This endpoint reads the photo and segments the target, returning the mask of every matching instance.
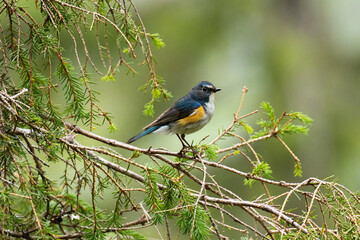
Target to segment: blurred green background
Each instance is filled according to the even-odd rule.
[[[360,121],[360,28],[360,2],[355,0],[336,1],[332,0],[269,0],[263,1],[255,0],[240,1],[230,0],[216,1],[134,0],[149,33],[159,33],[167,47],[158,50],[153,46],[153,53],[157,62],[157,74],[166,79],[166,87],[175,97],[168,102],[158,102],[155,107],[155,117],[170,106],[179,98],[184,95],[199,81],[207,80],[223,90],[217,94],[215,115],[210,123],[200,131],[186,138],[197,142],[205,136],[209,135],[208,142],[215,137],[219,129],[226,128],[231,122],[240,102],[243,85],[249,88],[241,114],[246,114],[258,108],[262,101],[270,101],[279,116],[285,111],[298,111],[308,114],[315,120],[310,128],[309,136],[289,136],[284,139],[302,162],[303,170],[303,178],[293,178],[294,162],[292,157],[278,141],[272,139],[254,145],[255,149],[272,167],[275,180],[301,181],[309,177],[325,178],[333,175],[339,178],[339,182],[354,191],[360,190],[360,129],[357,125]],[[107,132],[107,126],[99,127],[93,132],[109,138],[113,138],[124,142],[137,133],[154,118],[142,116],[143,104],[148,101],[150,96],[136,90],[147,80],[147,68],[135,62],[133,66],[140,73],[134,76],[126,74],[126,69],[121,69],[114,82],[102,82],[100,75],[93,74],[92,80],[98,84],[93,88],[102,93],[99,97],[101,107],[114,115],[113,121],[120,130],[111,134]],[[180,151],[181,145],[175,136],[151,135],[132,143],[139,147],[165,147],[173,151]],[[225,184],[241,189],[243,199],[250,199],[256,195],[252,189],[242,186],[242,179],[236,178],[238,185],[234,184],[234,175],[220,176]],[[244,171],[250,170],[248,162],[241,157],[229,160],[228,165]],[[71,38],[64,53],[76,64]],[[259,113],[246,119],[254,126],[255,121],[265,116]],[[232,144],[231,139],[221,142],[223,146]],[[80,137],[78,141],[85,145],[89,144]],[[247,134],[242,132],[243,137],[248,138]],[[97,52],[92,55],[96,60]],[[93,39],[89,38],[89,45]]]
[[[187,137],[196,142],[208,134],[212,140],[220,129],[228,126],[232,120],[232,113],[236,111],[240,102],[243,85],[248,87],[242,115],[257,109],[262,101],[269,101],[280,116],[283,111],[300,111],[310,115],[315,120],[307,136],[292,136],[285,139],[293,150],[301,159],[304,173],[303,178],[312,176],[322,178],[335,175],[354,192],[360,188],[360,129],[358,125],[360,117],[360,27],[358,23],[360,19],[360,2],[353,0],[340,1],[330,0],[312,1],[308,0],[224,1],[187,0],[181,1],[161,0],[143,1],[134,1],[149,33],[160,33],[167,47],[158,50],[153,46],[153,53],[157,62],[157,74],[166,79],[166,87],[175,97],[168,102],[158,102],[155,107],[155,117],[170,106],[179,98],[184,95],[199,81],[207,80],[223,90],[217,94],[215,115],[210,123],[200,131]],[[124,68],[115,76],[116,82],[101,82],[101,75],[92,74],[92,80],[98,84],[94,88],[101,93],[99,97],[102,108],[114,116],[113,122],[120,128],[118,132],[109,135],[106,126],[98,128],[95,132],[124,142],[137,133],[154,118],[142,116],[143,104],[148,101],[150,96],[136,90],[147,80],[147,68],[134,61],[133,67],[140,73],[133,76]],[[272,167],[274,176],[294,181],[302,181],[292,177],[294,161],[289,153],[276,140],[270,140],[255,145],[256,149]],[[181,146],[176,136],[150,135],[136,141],[134,145],[145,148],[150,147],[166,147],[173,151],[179,150]],[[68,38],[65,53],[76,64],[72,40]],[[248,163],[241,160],[233,159],[234,166],[240,169]],[[259,113],[246,119],[252,123],[264,116]],[[90,36],[87,43],[96,46]],[[90,52],[95,60],[99,55]],[[229,141],[222,144],[230,145]]]
[[[272,167],[275,178],[299,181],[310,176],[323,178],[334,175],[354,192],[360,188],[360,129],[357,125],[360,121],[360,28],[360,2],[354,0],[338,1],[332,0],[310,1],[303,0],[233,1],[178,1],[154,0],[135,2],[149,33],[159,33],[166,43],[166,47],[160,50],[152,49],[157,61],[157,73],[166,80],[166,86],[175,97],[166,103],[160,101],[155,108],[157,116],[199,81],[207,80],[223,90],[217,94],[215,115],[210,123],[200,131],[189,136],[188,139],[198,141],[208,134],[212,140],[220,129],[228,126],[232,120],[232,113],[236,111],[240,101],[243,85],[249,88],[242,113],[245,114],[259,108],[260,103],[265,100],[272,104],[279,115],[284,111],[300,111],[310,115],[315,120],[307,136],[290,136],[285,139],[293,150],[301,159],[304,173],[301,179],[292,177],[294,160],[277,140],[270,140],[255,145],[256,149]],[[124,73],[115,76],[116,82],[98,83],[98,90],[103,93],[101,97],[101,105],[112,114],[120,131],[106,136],[123,141],[134,135],[154,118],[142,116],[143,105],[150,97],[136,90],[147,78],[146,67],[135,66],[144,71],[133,77]],[[180,144],[175,136],[150,135],[133,143],[140,147],[166,147],[174,151],[180,149]],[[249,164],[242,159],[232,159],[232,165],[240,169]],[[247,118],[252,123],[264,115],[258,114]]]

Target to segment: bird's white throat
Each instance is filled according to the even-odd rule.
[[[214,113],[215,107],[214,103],[215,99],[215,93],[212,93],[209,98],[209,103],[208,101],[205,105],[205,109],[207,113],[211,118]]]

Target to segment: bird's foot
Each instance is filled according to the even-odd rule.
[[[187,151],[186,150],[188,147],[185,145],[183,145],[182,149],[179,151],[178,156],[180,158],[182,158],[186,156]]]
[[[188,157],[192,157],[193,159],[197,158],[197,157],[199,153],[193,146],[183,146],[183,148],[179,151],[178,156],[179,158]],[[189,152],[192,152],[192,156],[188,156],[185,154]],[[192,151],[187,151],[187,149],[191,150]]]
[[[199,153],[200,152],[196,150],[193,146],[189,146],[192,151],[193,155],[193,158],[196,158]]]
[[[184,157],[185,156],[184,149],[183,147],[177,154],[177,157],[180,159]]]

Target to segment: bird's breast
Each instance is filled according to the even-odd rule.
[[[210,103],[206,103],[205,105],[205,109],[207,114],[210,118],[213,116],[215,109],[215,108],[214,104],[209,102]]]

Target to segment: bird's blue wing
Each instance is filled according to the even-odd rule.
[[[197,109],[201,106],[201,104],[191,98],[187,98],[189,99],[181,99],[175,103],[173,107],[179,111],[179,117],[177,120],[184,118],[190,115]],[[180,101],[181,100],[183,101]]]
[[[165,111],[154,121],[144,128],[145,130],[155,126],[159,126],[166,125],[170,123],[186,117],[192,114],[195,110],[201,106],[201,104],[188,96],[185,96],[177,101],[173,106]]]

